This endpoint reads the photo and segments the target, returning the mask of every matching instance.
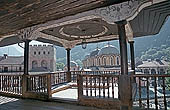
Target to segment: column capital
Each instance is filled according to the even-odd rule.
[[[19,30],[17,33],[17,34],[20,40],[21,39],[22,41],[29,40],[36,40],[37,38],[35,29],[36,31],[37,27],[35,25],[34,27],[30,27],[23,29]]]
[[[66,50],[71,50],[71,48],[66,48]]]
[[[115,24],[120,25],[126,25],[127,23],[127,21],[125,20],[121,20],[123,21],[119,21],[115,22]]]
[[[127,42],[130,44],[134,44],[134,40],[131,40]]]

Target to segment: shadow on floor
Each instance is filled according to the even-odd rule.
[[[27,99],[22,99],[12,98],[0,96],[0,110],[102,110],[104,109],[93,108],[95,107],[90,107],[82,106],[74,104],[61,103],[55,102],[47,102],[35,100]]]

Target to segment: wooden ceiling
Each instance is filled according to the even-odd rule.
[[[86,43],[90,43],[118,39],[117,24],[116,26],[115,22],[120,21],[126,19],[128,22],[126,29],[127,38],[133,40],[133,37],[139,37],[149,35],[154,35],[158,33],[164,23],[165,19],[170,13],[170,1],[168,0],[150,0],[140,0],[142,1],[133,0],[130,2],[127,0],[1,0],[0,3],[0,47],[3,46],[17,43],[22,42],[24,38],[31,40],[36,40],[47,43],[51,43],[55,45],[62,46],[66,48],[71,48],[82,43],[82,40],[86,39]],[[30,34],[25,37],[25,33]]]
[[[6,35],[12,34],[21,29],[39,24],[45,23],[52,20],[56,20],[66,16],[74,15],[78,13],[105,6],[122,2],[123,1],[129,1],[127,0],[1,0],[0,3],[0,37]]]

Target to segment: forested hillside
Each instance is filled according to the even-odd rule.
[[[157,58],[162,59],[163,57],[170,61],[170,17],[163,26],[162,29],[161,29],[159,34],[152,36],[139,38],[135,39],[135,47],[136,57],[142,58],[144,60],[149,59],[153,59]]]

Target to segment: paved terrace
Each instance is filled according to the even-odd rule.
[[[107,110],[105,109],[100,109],[92,107],[82,106],[74,104],[63,103],[53,102],[47,102],[35,100],[25,99],[12,98],[0,96],[0,110]]]

